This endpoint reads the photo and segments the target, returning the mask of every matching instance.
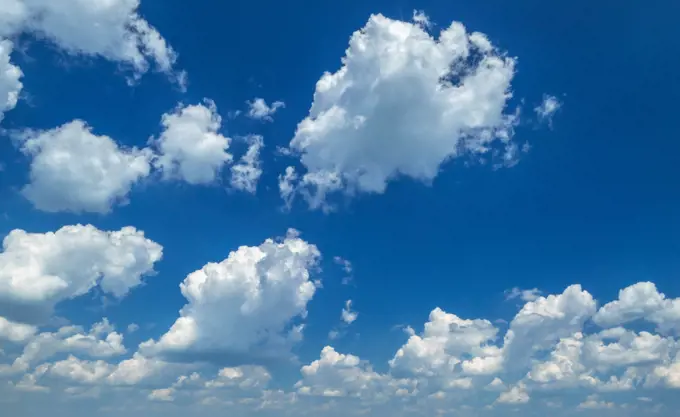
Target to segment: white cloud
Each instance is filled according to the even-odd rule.
[[[155,162],[156,167],[161,170],[165,179],[179,179],[192,184],[204,184],[211,183],[217,180],[224,166],[232,161],[233,157],[228,151],[231,139],[220,134],[222,119],[218,113],[215,103],[206,99],[204,104],[177,107],[173,112],[162,115],[162,125],[164,130],[158,139],[152,141],[158,152],[158,156]]]
[[[147,151],[134,148],[127,150],[120,147],[108,136],[99,136],[92,133],[92,129],[81,120],[75,120],[60,127],[45,131],[25,131],[18,137],[22,152],[31,156],[30,175],[30,183],[23,188],[22,193],[37,209],[49,212],[68,211],[77,213],[82,212],[109,213],[114,205],[126,202],[126,197],[134,183],[149,175],[151,154]]]
[[[356,320],[358,316],[357,312],[351,310],[352,305],[352,301],[351,300],[347,300],[345,306],[342,311],[341,317],[343,322],[348,325],[352,323]]]
[[[5,0],[0,15],[0,36],[14,36],[23,33],[30,33],[47,40],[69,53],[103,57],[110,60],[124,63],[131,66],[137,75],[146,72],[152,61],[159,70],[170,73],[177,56],[156,29],[138,14],[140,0],[62,0],[58,2],[50,0]]]
[[[13,109],[16,105],[23,85],[20,80],[23,74],[19,67],[11,63],[10,55],[13,49],[13,44],[9,41],[0,39],[0,122],[2,121],[5,112]],[[2,19],[0,16],[0,25],[2,25]]]
[[[11,342],[19,343],[24,342],[31,338],[37,331],[37,327],[21,323],[14,322],[0,316],[0,340],[7,340]]]
[[[3,241],[3,250],[0,254],[0,299],[6,305],[25,308],[35,312],[49,313],[57,303],[86,294],[96,287],[104,293],[120,298],[142,283],[142,277],[153,272],[153,265],[162,258],[162,246],[146,238],[143,232],[131,227],[125,227],[118,231],[101,231],[90,225],[64,226],[55,232],[43,233],[30,233],[17,229],[10,232]],[[19,314],[18,308],[10,308],[9,313]]]
[[[424,377],[441,377],[448,381],[462,373],[477,374],[491,374],[498,371],[501,364],[500,349],[490,344],[496,337],[498,330],[492,323],[486,320],[469,320],[463,319],[437,308],[431,312],[422,335],[411,335],[406,344],[399,349],[390,363],[393,372]]]
[[[333,347],[325,346],[322,351],[319,359],[314,361],[308,365],[303,366],[301,370],[303,377],[295,386],[299,394],[327,397],[343,397],[347,396],[364,397],[371,397],[377,394],[389,380],[389,377],[374,372],[367,363],[361,361],[357,356],[340,354]]]
[[[136,323],[132,323],[127,326],[127,333],[135,333],[138,329],[139,331],[139,325],[136,324]]]
[[[417,24],[421,26],[425,29],[427,29],[431,27],[432,26],[432,22],[431,22],[429,17],[424,11],[420,10],[414,10],[412,20]]]
[[[30,340],[25,346],[21,355],[15,359],[10,367],[2,370],[6,372],[20,372],[28,370],[32,366],[60,353],[70,353],[81,354],[89,357],[104,358],[121,355],[126,352],[123,342],[123,336],[115,331],[106,318],[101,322],[94,324],[89,332],[85,333],[80,326],[66,326],[53,333],[49,332],[41,333]]]
[[[536,288],[531,289],[523,290],[517,287],[515,287],[510,290],[506,291],[506,300],[511,300],[519,298],[521,300],[525,302],[534,301],[540,297],[541,291]]]
[[[270,107],[263,98],[256,98],[251,102],[247,102],[249,108],[248,113],[248,117],[259,120],[267,121],[271,121],[273,120],[272,116],[280,109],[285,107],[285,103],[281,101],[274,101]]]
[[[550,124],[552,123],[552,119],[554,115],[562,106],[562,104],[555,96],[545,95],[541,104],[533,109],[536,113],[541,121],[546,121]]]
[[[514,386],[508,391],[501,393],[497,400],[498,403],[505,404],[524,404],[530,401],[530,397],[526,390],[524,385],[520,383],[520,384]]]
[[[432,182],[445,162],[467,154],[486,155],[495,152],[505,155],[507,151],[517,148],[511,140],[516,114],[505,113],[516,60],[495,52],[486,38],[480,34],[468,34],[462,24],[454,22],[435,39],[424,30],[421,17],[416,17],[420,24],[392,20],[380,15],[373,15],[363,29],[353,34],[341,68],[334,73],[325,73],[318,82],[309,114],[299,125],[290,146],[291,150],[300,154],[300,161],[307,172],[299,178],[298,190],[313,208],[324,208],[327,195],[337,191],[383,193],[390,180],[402,175],[427,183]]]
[[[680,333],[680,298],[672,299],[667,299],[664,293],[659,293],[654,283],[648,282],[640,282],[619,291],[619,298],[601,307],[593,319],[595,323],[603,327],[610,327],[628,323],[638,320],[645,320],[657,325],[659,331],[664,333],[673,332]]]
[[[597,394],[592,394],[583,402],[578,405],[578,409],[603,409],[614,408],[614,403],[600,400],[599,399]]]
[[[260,152],[264,145],[262,136],[254,135],[248,137],[249,146],[247,152],[240,158],[238,162],[231,167],[231,186],[235,189],[245,191],[254,194],[257,188],[257,184],[262,173],[260,157]]]
[[[307,304],[315,294],[316,288],[310,277],[320,257],[320,253],[315,246],[299,238],[296,231],[290,230],[282,241],[268,239],[258,247],[242,246],[219,263],[211,263],[188,275],[180,286],[182,294],[189,301],[180,311],[180,316],[168,331],[157,341],[148,341],[140,346],[143,352],[156,353],[184,353],[195,354],[219,352],[232,355],[265,356],[277,356],[285,353],[287,348],[302,337],[302,326],[293,323],[305,316]]]
[[[561,338],[570,336],[581,330],[583,325],[596,311],[596,302],[588,292],[582,289],[580,285],[571,285],[561,294],[542,297],[526,303],[510,323],[510,327],[504,338],[503,354],[505,359],[506,369],[511,369],[517,372],[522,372],[528,367],[532,357],[536,352],[552,348]]]

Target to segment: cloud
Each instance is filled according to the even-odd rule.
[[[49,313],[58,302],[82,296],[97,287],[103,293],[119,298],[123,297],[132,289],[142,284],[142,277],[152,273],[154,264],[162,258],[162,246],[146,238],[143,232],[131,227],[125,227],[118,231],[102,231],[90,225],[64,226],[55,232],[43,233],[31,233],[18,229],[11,231],[3,241],[3,250],[0,254],[0,300],[8,309],[2,313],[11,318],[11,314],[20,315],[24,313]]]
[[[509,390],[500,394],[498,398],[497,402],[501,404],[524,404],[530,401],[530,396],[526,391],[524,385],[520,383]]]
[[[612,327],[640,320],[644,320],[656,324],[660,332],[664,333],[673,332],[680,333],[680,298],[672,299],[667,299],[664,293],[659,293],[654,283],[648,282],[641,282],[621,290],[618,299],[601,307],[593,318],[594,322],[603,327]]]
[[[13,48],[12,42],[0,39],[0,122],[2,121],[5,112],[13,109],[16,105],[21,91],[23,87],[21,80],[23,73],[19,67],[11,63],[10,55]],[[2,24],[0,20],[0,25]]]
[[[280,109],[285,107],[285,103],[281,101],[274,101],[270,107],[263,98],[256,98],[251,102],[247,102],[249,109],[247,114],[250,118],[258,120],[269,121],[273,120],[272,116]]]
[[[17,138],[22,152],[31,157],[30,172],[30,183],[22,189],[22,194],[39,210],[50,212],[68,211],[78,213],[84,212],[109,213],[114,205],[126,202],[127,195],[135,183],[149,175],[151,154],[148,150],[130,149],[123,149],[107,136],[99,136],[92,133],[92,129],[83,121],[75,120],[57,128],[44,131],[25,131]]]
[[[185,106],[180,105],[173,112],[163,115],[162,120],[163,131],[158,139],[152,140],[152,144],[157,150],[158,155],[154,162],[155,166],[162,171],[163,177],[168,180],[177,179],[185,181],[190,184],[208,184],[217,180],[224,166],[233,160],[233,156],[228,152],[231,139],[220,134],[222,119],[218,113],[215,103],[206,99],[204,104]]]
[[[351,310],[352,302],[351,300],[347,300],[345,306],[342,311],[341,317],[343,322],[348,325],[353,323],[357,318],[358,317],[358,313],[354,311]]]
[[[231,186],[235,189],[245,191],[254,194],[257,188],[257,184],[262,173],[260,157],[260,152],[264,145],[263,138],[257,135],[250,135],[248,139],[249,146],[247,152],[240,158],[238,162],[231,167]]]
[[[414,23],[393,20],[380,15],[373,15],[362,29],[353,34],[340,69],[333,73],[326,72],[317,83],[313,102],[308,116],[300,122],[289,146],[291,151],[300,155],[300,161],[306,172],[297,179],[287,170],[285,178],[296,181],[296,185],[281,188],[284,199],[288,199],[292,189],[304,196],[312,208],[326,208],[328,196],[339,191],[349,194],[361,192],[382,194],[390,181],[400,176],[409,177],[427,184],[432,182],[445,162],[470,154],[480,156],[498,154],[503,159],[515,159],[517,146],[511,140],[517,117],[515,113],[506,113],[516,63],[514,59],[497,52],[482,33],[468,34],[462,24],[454,22],[435,39],[426,32],[421,19]]]
[[[21,323],[14,322],[0,316],[0,340],[7,340],[16,343],[21,343],[31,338],[37,331],[37,327]]]
[[[515,287],[505,292],[506,300],[511,300],[519,298],[521,300],[525,302],[534,301],[540,297],[541,291],[536,288],[526,290],[522,290],[517,287]]]
[[[542,103],[533,109],[541,121],[545,121],[551,125],[554,114],[562,107],[562,104],[556,97],[548,95],[544,95]]]
[[[307,365],[303,366],[301,370],[303,378],[295,384],[298,394],[325,397],[339,397],[352,396],[359,397],[374,396],[389,381],[389,377],[374,372],[367,363],[361,361],[357,356],[340,354],[332,347],[326,345],[321,352],[320,358]]]
[[[134,333],[139,330],[139,325],[135,323],[132,323],[127,326],[127,333]]]
[[[33,365],[60,353],[72,353],[84,355],[88,357],[104,358],[116,356],[127,353],[123,343],[123,336],[115,331],[106,318],[100,322],[94,324],[89,332],[85,333],[81,326],[65,326],[54,332],[41,333],[30,340],[24,348],[22,354],[3,372],[19,372],[28,370]],[[1,373],[4,368],[0,368]]]
[[[430,313],[429,320],[425,325],[422,335],[412,334],[405,345],[400,348],[390,362],[390,367],[395,374],[429,378],[440,385],[446,385],[452,383],[460,376],[467,374],[492,374],[498,371],[502,363],[499,349],[491,344],[496,338],[498,330],[489,320],[470,320],[464,319],[437,308]]]
[[[299,238],[296,231],[290,230],[283,240],[268,239],[259,246],[243,246],[218,263],[210,263],[188,275],[180,286],[182,294],[189,301],[180,311],[180,316],[166,333],[157,341],[150,340],[140,346],[141,352],[150,354],[187,355],[215,354],[236,357],[252,357],[267,358],[285,355],[288,348],[302,337],[302,325],[294,323],[306,315],[306,306],[317,290],[310,278],[320,258],[320,253],[315,246]]]
[[[57,2],[46,0],[5,0],[3,4],[3,11],[0,17],[0,37],[16,36],[22,33],[29,33],[53,43],[68,53],[102,57],[112,61],[123,63],[133,68],[137,76],[147,71],[152,62],[159,71],[170,73],[176,58],[176,54],[157,30],[138,14],[139,0],[64,0]]]

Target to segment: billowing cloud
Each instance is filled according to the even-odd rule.
[[[0,340],[7,340],[11,342],[20,343],[30,339],[37,332],[37,328],[31,325],[15,322],[0,316]]]
[[[109,213],[114,205],[126,202],[126,198],[132,187],[139,180],[149,175],[151,154],[148,150],[126,149],[121,147],[109,137],[96,135],[83,121],[76,120],[57,128],[44,131],[25,131],[18,137],[22,152],[31,157],[30,170],[30,183],[22,189],[22,194],[39,210],[50,212],[68,211],[78,213],[82,212]]]
[[[152,62],[160,71],[171,72],[176,58],[176,54],[156,29],[138,14],[140,0],[64,0],[57,2],[49,0],[4,0],[0,14],[0,37],[6,37],[29,33],[53,43],[68,53],[103,57],[109,60],[123,63],[132,67],[137,74],[146,72]]]
[[[214,102],[206,100],[204,104],[177,107],[173,112],[163,115],[162,120],[163,131],[158,139],[153,141],[158,154],[155,164],[157,168],[161,170],[165,179],[177,179],[185,181],[190,184],[204,184],[211,183],[217,180],[224,166],[232,161],[233,157],[228,151],[231,140],[219,133],[222,121]]]
[[[123,336],[115,331],[106,318],[101,322],[94,324],[87,334],[80,326],[65,326],[54,332],[41,333],[30,340],[23,349],[23,353],[15,359],[11,366],[6,368],[0,368],[0,372],[20,372],[28,370],[32,366],[60,353],[79,354],[87,357],[102,358],[117,356],[127,352],[123,344]]]
[[[0,122],[2,121],[5,112],[13,109],[16,105],[21,91],[23,87],[21,80],[23,74],[20,68],[12,63],[10,59],[10,55],[13,49],[13,44],[9,41],[0,39]],[[3,23],[0,17],[0,25]]]
[[[315,294],[316,287],[310,278],[321,255],[315,246],[301,239],[295,230],[290,230],[283,240],[268,239],[259,246],[243,246],[218,263],[210,263],[188,275],[180,286],[182,293],[188,302],[180,311],[180,316],[168,331],[157,341],[147,341],[139,347],[148,354],[221,354],[237,357],[270,357],[284,354],[290,345],[302,338],[302,325],[294,323],[306,315],[307,304]]]
[[[11,231],[3,241],[3,250],[0,254],[0,299],[8,311],[1,312],[6,315],[28,315],[49,313],[57,303],[86,294],[97,287],[104,293],[119,298],[124,296],[132,289],[142,284],[143,276],[152,273],[154,264],[162,258],[162,247],[144,236],[143,232],[131,227],[125,227],[118,231],[102,231],[90,225],[64,226],[55,232],[43,233],[31,233],[18,229]]]
[[[48,392],[56,389],[71,397],[106,392],[114,396],[116,387],[134,387],[141,401],[197,405],[213,411],[226,407],[246,414],[271,408],[277,412],[311,410],[323,415],[369,410],[380,415],[435,414],[437,410],[453,409],[475,414],[504,415],[509,409],[563,415],[579,411],[611,409],[626,415],[644,415],[663,389],[680,389],[679,347],[674,337],[620,327],[600,328],[585,323],[595,312],[595,300],[577,284],[560,293],[543,296],[526,303],[517,313],[504,337],[499,337],[500,330],[486,319],[464,319],[440,309],[433,309],[421,335],[409,330],[410,336],[382,372],[374,369],[370,362],[350,353],[341,353],[331,346],[323,348],[319,357],[302,366],[298,382],[279,391],[270,390],[273,376],[265,367],[249,364],[254,359],[243,354],[266,346],[283,347],[276,342],[287,337],[292,317],[301,317],[309,297],[301,298],[297,309],[287,309],[290,299],[280,294],[304,293],[307,272],[281,274],[285,270],[308,271],[318,254],[293,233],[282,241],[267,241],[258,247],[241,247],[220,264],[212,264],[190,275],[181,286],[189,301],[176,324],[157,342],[146,343],[131,358],[111,363],[111,357],[122,353],[121,337],[105,319],[87,332],[66,327],[58,332],[35,335],[20,357],[34,357],[10,386],[23,392]],[[155,355],[176,347],[188,351],[219,349],[239,353],[240,365],[206,371],[193,369],[200,365],[171,363]],[[261,285],[257,291],[249,283],[258,272]],[[195,323],[194,327],[178,328],[183,317]],[[42,361],[58,354],[70,355],[54,362]],[[279,294],[270,291],[272,286],[291,287]],[[289,318],[267,323],[261,321],[270,316]],[[631,403],[627,398],[645,398]]]
[[[618,299],[601,307],[593,319],[598,325],[605,327],[616,326],[640,320],[644,320],[656,324],[661,332],[667,333],[671,332],[680,333],[680,298],[672,299],[666,298],[665,294],[659,292],[653,282],[641,282],[621,290]]]
[[[295,191],[306,198],[312,208],[325,208],[327,196],[337,191],[383,193],[389,181],[401,175],[431,184],[445,162],[469,154],[482,155],[499,153],[504,164],[516,156],[517,145],[512,142],[513,127],[517,120],[515,113],[506,113],[516,61],[497,51],[482,33],[467,33],[462,23],[454,22],[435,38],[427,32],[422,15],[416,14],[416,23],[393,20],[380,15],[373,15],[362,29],[353,34],[339,70],[325,73],[318,82],[309,114],[298,126],[290,145],[291,151],[300,155],[300,161],[306,172],[296,179]],[[294,180],[293,171],[287,172],[285,179]],[[281,191],[286,199],[289,186]]]

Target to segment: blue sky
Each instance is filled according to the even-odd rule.
[[[0,230],[0,403],[14,415],[141,415],[315,415],[504,416],[513,411],[531,415],[672,415],[680,383],[680,238],[675,102],[680,95],[677,6],[670,1],[642,4],[519,1],[377,1],[334,3],[292,1],[283,3],[133,0],[82,1],[4,0],[0,2]]]

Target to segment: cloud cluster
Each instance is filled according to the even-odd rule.
[[[223,355],[228,358],[253,357],[262,359],[280,356],[302,337],[303,325],[297,322],[307,314],[307,305],[317,291],[311,277],[320,258],[320,253],[316,247],[300,238],[295,230],[289,230],[285,238],[281,240],[268,239],[259,246],[243,246],[218,263],[210,263],[187,276],[180,286],[182,294],[187,300],[187,304],[180,310],[179,317],[167,332],[157,341],[150,340],[140,346],[143,353],[158,355]]]
[[[51,312],[56,304],[86,294],[96,287],[105,294],[120,298],[124,296],[132,289],[142,284],[143,276],[151,274],[155,263],[162,258],[162,246],[146,237],[133,227],[125,227],[117,231],[102,231],[90,225],[64,226],[55,232],[41,233],[31,233],[18,229],[11,231],[3,241],[3,250],[0,254],[0,301],[4,307],[0,314],[16,315],[24,319]]]
[[[0,36],[5,38],[23,33],[29,33],[53,43],[68,53],[97,56],[129,65],[139,74],[146,72],[152,62],[161,71],[170,72],[176,59],[176,54],[157,30],[138,14],[140,0],[64,0],[57,2],[46,0],[4,0],[0,14]]]
[[[516,113],[507,111],[516,61],[497,51],[484,34],[467,32],[462,24],[454,22],[435,38],[427,32],[426,17],[416,13],[414,23],[393,20],[380,15],[373,15],[362,29],[353,34],[339,70],[325,73],[318,81],[309,115],[300,122],[289,146],[293,153],[299,154],[304,173],[296,176],[292,167],[288,169],[280,191],[285,199],[290,198],[292,190],[305,197],[311,208],[327,208],[327,196],[339,191],[349,194],[357,192],[383,193],[390,180],[403,175],[428,184],[435,179],[444,163],[467,154],[484,155],[496,152],[504,159],[515,160],[517,145],[512,141],[513,127],[517,121]]]
[[[219,180],[225,167],[232,163],[234,157],[229,151],[231,139],[219,133],[222,120],[213,101],[206,100],[203,104],[181,106],[162,116],[162,131],[159,137],[151,140],[150,147],[125,149],[108,136],[96,134],[84,121],[76,120],[54,129],[42,131],[26,130],[16,135],[16,142],[23,153],[30,157],[30,182],[22,189],[22,193],[37,209],[48,212],[87,212],[107,214],[117,205],[127,203],[127,197],[134,185],[156,172],[165,180],[179,180],[193,185],[214,183]],[[263,145],[262,136],[250,136],[248,150],[231,169],[231,184],[234,189],[255,193],[261,173],[259,153]]]

